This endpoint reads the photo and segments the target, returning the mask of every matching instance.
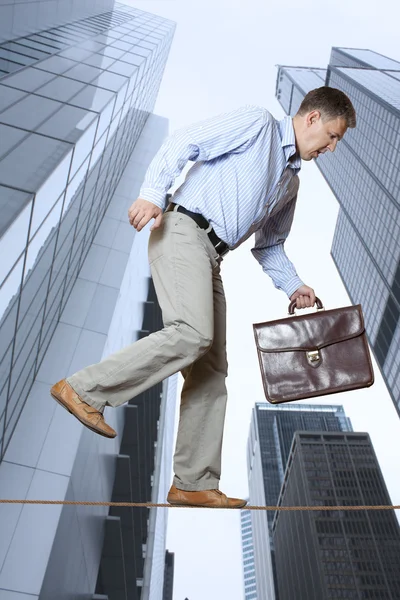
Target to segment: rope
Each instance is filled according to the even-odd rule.
[[[172,505],[168,503],[154,503],[148,502],[138,503],[122,502],[102,502],[80,501],[65,501],[43,500],[27,500],[5,499],[0,499],[0,504],[63,505],[96,506],[121,507],[163,508],[230,508],[225,506],[217,507],[206,507],[186,505]],[[336,511],[381,510],[400,510],[400,505],[390,505],[334,506],[257,506],[247,505],[240,510],[288,511]]]

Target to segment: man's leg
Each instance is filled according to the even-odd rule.
[[[67,378],[67,382],[86,403],[100,411],[107,405],[115,407],[125,403],[137,395],[176,372],[180,371],[195,361],[211,347],[213,335],[213,294],[212,269],[216,262],[211,250],[204,242],[204,234],[190,217],[174,212],[164,214],[163,226],[151,234],[149,245],[149,256],[154,284],[163,317],[164,328],[109,356],[99,363],[91,365]]]
[[[227,395],[225,381],[227,374],[226,335],[226,302],[219,267],[213,269],[214,321],[214,334],[211,349],[194,363],[183,370],[182,374],[185,380],[182,391],[179,424],[174,463],[174,485],[179,489],[190,491],[198,491],[218,488],[221,471],[221,452]]]

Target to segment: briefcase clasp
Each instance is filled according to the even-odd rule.
[[[311,351],[308,351],[306,352],[308,360],[311,362],[316,362],[320,360],[319,350],[315,350]]]

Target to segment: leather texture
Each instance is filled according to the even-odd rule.
[[[259,361],[266,399],[273,404],[304,399],[371,386],[374,382],[374,375],[366,335],[361,305],[350,306],[329,310],[320,310],[314,313],[290,316],[291,303],[289,307],[289,317],[273,321],[253,325]]]
[[[225,494],[218,490],[188,491],[179,489],[172,485],[168,494],[167,500],[171,505],[182,506],[194,506],[216,508],[242,508],[247,504],[246,500],[234,498],[228,498]]]
[[[53,398],[62,406],[72,414],[84,425],[96,433],[108,438],[114,438],[117,434],[105,421],[102,413],[82,400],[82,399],[69,384],[64,378],[53,385],[50,391]]]

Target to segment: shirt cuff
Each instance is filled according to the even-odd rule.
[[[162,191],[151,188],[142,188],[139,193],[139,197],[154,204],[163,210],[165,208],[167,192]]]
[[[291,295],[300,287],[305,284],[304,283],[298,276],[292,278],[283,286],[282,287],[283,290],[287,295],[290,300]]]

